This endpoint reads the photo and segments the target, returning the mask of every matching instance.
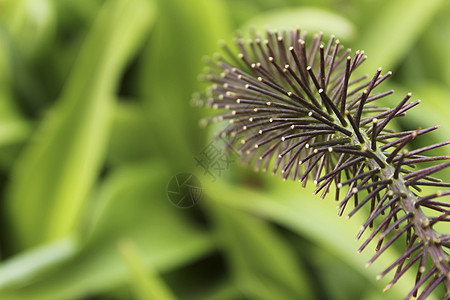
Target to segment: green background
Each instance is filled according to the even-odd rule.
[[[191,106],[192,93],[205,90],[205,84],[197,79],[203,68],[202,58],[219,50],[219,39],[231,43],[236,31],[246,34],[250,28],[290,29],[298,26],[311,33],[322,31],[327,35],[333,33],[347,47],[364,50],[368,58],[359,72],[373,74],[379,66],[395,73],[382,89],[394,88],[396,93],[381,102],[385,105],[394,105],[409,91],[424,101],[396,126],[412,129],[440,124],[441,129],[415,141],[413,148],[450,138],[450,2],[443,0],[283,0],[279,1],[261,0],[0,0],[0,183],[1,187],[0,234],[0,299],[287,299],[402,299],[413,286],[415,274],[409,273],[388,292],[381,293],[391,274],[377,282],[375,276],[399,256],[402,247],[392,247],[370,268],[363,267],[374,252],[374,244],[361,254],[355,253],[361,243],[353,239],[365,217],[363,211],[349,220],[338,217],[332,196],[323,200],[311,195],[313,187],[301,188],[297,182],[286,182],[241,166],[237,159],[213,182],[196,163],[195,158],[212,140],[214,128],[199,128],[198,121],[212,112]],[[202,185],[202,197],[194,208],[179,209],[168,200],[167,185],[173,176],[182,172],[196,173]],[[443,289],[437,289],[434,300],[442,297]],[[439,175],[450,181],[449,170]],[[434,154],[449,154],[445,148]],[[439,230],[448,233],[450,228],[443,226]]]

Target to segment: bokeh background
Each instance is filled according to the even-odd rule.
[[[396,126],[412,129],[440,124],[441,129],[415,142],[414,147],[449,139],[450,125],[450,1],[440,0],[155,0],[0,0],[0,299],[64,299],[221,299],[323,299],[338,300],[361,299],[402,299],[414,284],[415,274],[408,274],[386,293],[381,291],[390,279],[375,280],[376,275],[399,255],[401,248],[392,247],[368,270],[364,266],[374,252],[374,244],[361,254],[355,253],[361,243],[353,240],[365,216],[363,212],[348,220],[338,217],[332,196],[323,200],[311,195],[312,187],[302,188],[295,182],[286,182],[240,165],[236,156],[214,179],[199,166],[195,159],[213,140],[214,128],[199,128],[198,121],[212,112],[191,106],[192,94],[205,90],[205,84],[197,79],[203,68],[202,58],[219,50],[219,39],[232,43],[236,32],[247,33],[250,27],[257,30],[301,28],[311,33],[322,31],[328,37],[332,32],[347,48],[364,49],[368,58],[359,71],[371,74],[380,66],[395,73],[382,89],[395,88],[396,93],[383,101],[382,105],[393,105],[409,91],[424,102]],[[177,208],[167,196],[170,179],[180,173],[192,173],[199,179],[201,187],[191,196],[198,200],[192,208]],[[441,299],[443,291],[439,289],[432,299]],[[450,172],[439,174],[450,181]],[[448,147],[438,153],[449,154]]]

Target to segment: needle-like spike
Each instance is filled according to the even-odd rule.
[[[446,293],[450,295],[450,234],[438,232],[440,225],[450,221],[450,204],[441,198],[450,195],[450,189],[422,194],[422,187],[449,189],[450,185],[433,174],[450,167],[450,155],[425,156],[426,152],[448,145],[450,140],[407,151],[406,147],[411,140],[435,130],[439,126],[398,132],[388,127],[393,119],[402,116],[419,104],[420,100],[408,102],[411,97],[409,93],[393,108],[379,108],[375,101],[392,94],[394,90],[372,92],[391,75],[392,71],[382,75],[380,67],[370,79],[365,75],[354,78],[353,73],[367,58],[363,51],[356,51],[354,55],[332,36],[328,41],[324,41],[322,32],[310,38],[299,30],[289,31],[268,31],[263,39],[255,33],[248,42],[239,37],[236,41],[239,53],[234,54],[226,45],[222,45],[224,54],[204,61],[207,65],[199,79],[212,83],[205,93],[196,93],[191,102],[217,110],[226,111],[200,121],[202,125],[224,121],[224,126],[217,136],[222,139],[229,139],[230,145],[241,157],[243,162],[252,165],[257,170],[266,171],[272,167],[272,174],[280,174],[283,180],[298,179],[305,187],[308,181],[316,184],[315,194],[319,193],[322,199],[330,192],[332,187],[336,187],[335,199],[339,201],[338,216],[348,209],[348,218],[359,212],[367,212],[367,218],[356,237],[361,238],[368,228],[373,230],[358,251],[363,251],[374,239],[376,253],[368,263],[370,265],[397,241],[406,239],[405,251],[376,278],[384,277],[391,269],[397,269],[386,289],[388,289],[416,263],[418,269],[415,286],[406,298],[419,294],[419,299],[424,299],[441,284],[446,288]],[[425,168],[418,168],[423,163],[427,164]]]

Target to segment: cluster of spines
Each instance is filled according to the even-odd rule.
[[[408,152],[405,147],[412,139],[434,130],[438,127],[399,132],[387,128],[389,122],[419,104],[420,100],[409,102],[412,94],[408,94],[395,108],[380,108],[371,102],[394,93],[390,90],[374,94],[373,90],[389,76],[391,71],[383,75],[380,67],[371,79],[365,82],[366,76],[351,78],[354,71],[366,58],[363,51],[357,51],[351,58],[349,49],[345,49],[332,35],[326,44],[322,44],[323,34],[315,35],[307,45],[307,35],[297,30],[279,33],[268,31],[265,41],[257,34],[246,43],[241,39],[237,39],[237,46],[240,52],[236,57],[224,43],[223,48],[228,57],[217,55],[214,59],[207,59],[208,66],[202,78],[213,83],[208,93],[194,97],[196,104],[230,111],[204,120],[203,124],[213,121],[229,120],[229,124],[219,135],[231,137],[231,142],[238,148],[244,161],[265,172],[271,166],[273,174],[280,172],[284,180],[290,176],[306,185],[307,179],[312,179],[323,199],[334,183],[340,216],[352,198],[355,206],[348,214],[349,218],[364,206],[370,206],[370,215],[358,234],[358,240],[368,227],[374,230],[358,251],[362,250],[378,236],[377,254],[369,261],[369,265],[401,236],[406,238],[406,249],[402,256],[384,271],[380,277],[396,267],[396,272],[388,288],[419,260],[416,283],[406,299],[417,295],[419,288],[423,286],[419,299],[425,299],[440,283],[444,283],[449,298],[450,290],[450,274],[449,255],[444,249],[450,247],[450,234],[440,234],[432,228],[437,222],[450,222],[450,204],[435,200],[450,193],[440,192],[420,197],[421,186],[450,187],[431,174],[450,166],[450,162],[444,162],[422,169],[414,170],[417,163],[449,160],[450,156],[423,156],[421,153],[449,144],[448,140]],[[436,217],[427,217],[422,211],[426,208],[438,213]],[[431,257],[432,267],[427,271],[427,262]],[[348,186],[345,196],[340,195],[344,186]],[[385,238],[392,235],[390,239],[383,245]]]

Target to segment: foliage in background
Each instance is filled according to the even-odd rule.
[[[246,0],[195,0],[191,1],[171,0],[0,0],[0,168],[1,172],[0,249],[0,299],[155,299],[400,299],[413,285],[414,278],[406,277],[386,294],[380,292],[388,280],[374,281],[375,275],[398,256],[398,250],[392,249],[368,270],[363,267],[372,253],[355,254],[354,232],[365,217],[357,215],[350,221],[337,217],[334,201],[313,199],[310,189],[301,189],[297,183],[280,182],[262,174],[255,174],[234,164],[213,183],[196,164],[194,158],[211,140],[211,133],[199,128],[197,122],[206,112],[190,107],[191,94],[204,88],[196,77],[202,70],[202,56],[214,53],[220,39],[231,40],[235,30],[246,31],[249,26],[287,28],[299,26],[310,32],[334,33],[347,46],[364,50],[370,59],[360,68],[368,74],[380,66],[395,73],[390,84],[400,96],[411,90],[413,97],[423,99],[420,109],[411,112],[407,123],[399,123],[399,127],[408,129],[440,124],[442,129],[429,137],[435,141],[448,140],[450,101],[450,44],[448,40],[450,4],[443,0],[349,1],[327,0]],[[180,172],[196,172],[203,186],[203,197],[196,207],[184,211],[174,206],[167,200],[166,187],[171,177]],[[388,98],[388,105],[393,105],[399,96]],[[448,154],[448,148],[434,154]],[[448,172],[440,176],[449,181]]]

